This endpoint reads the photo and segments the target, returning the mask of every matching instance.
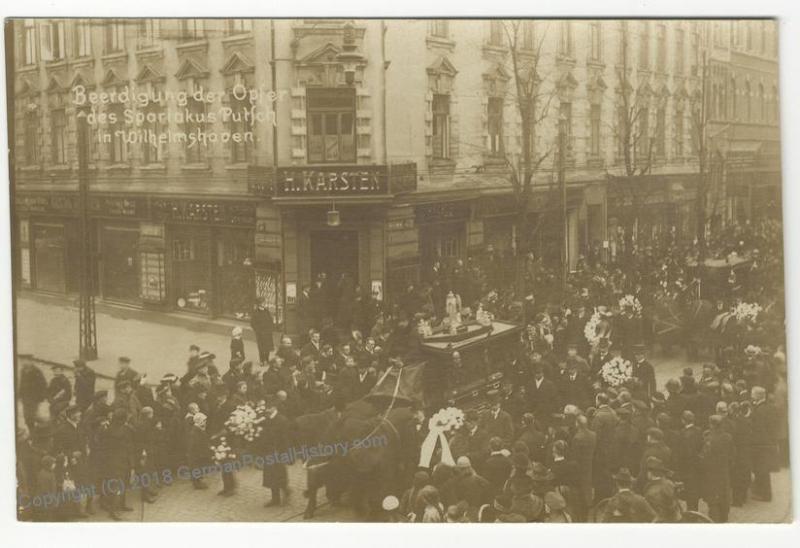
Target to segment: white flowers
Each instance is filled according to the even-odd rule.
[[[737,320],[738,321],[748,321],[755,322],[759,313],[762,311],[762,307],[756,303],[751,303],[739,302],[734,308],[733,313]]]
[[[627,309],[631,309],[636,317],[641,317],[642,313],[642,306],[638,299],[634,295],[628,294],[619,300],[619,307],[623,310]]]
[[[216,463],[222,463],[230,459],[235,459],[236,455],[233,453],[232,448],[228,445],[225,437],[221,437],[219,445],[214,446],[210,446],[214,456],[213,458]]]
[[[254,408],[249,405],[240,405],[235,409],[225,423],[226,429],[233,435],[242,437],[245,441],[252,442],[259,436],[262,430],[260,423],[264,420],[263,407],[258,407]]]
[[[428,426],[431,431],[439,430],[443,432],[448,432],[453,429],[458,429],[463,425],[465,417],[463,411],[454,407],[448,407],[437,412],[430,418]]]
[[[632,365],[630,361],[625,360],[621,357],[616,357],[603,365],[600,372],[602,379],[609,385],[613,387],[617,387],[622,385],[631,379],[633,375]]]
[[[586,324],[584,328],[584,335],[590,345],[594,347],[598,343],[600,338],[597,333],[597,328],[601,320],[600,312],[595,312]]]

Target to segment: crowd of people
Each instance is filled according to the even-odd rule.
[[[788,415],[783,323],[781,227],[777,222],[734,226],[708,240],[705,257],[747,259],[746,269],[726,269],[724,281],[706,281],[725,314],[740,302],[759,303],[760,316],[742,320],[738,336],[660,387],[648,357],[656,347],[651,314],[656,298],[685,299],[697,282],[706,278],[696,242],[681,243],[672,237],[628,255],[626,264],[582,259],[564,287],[557,273],[528,254],[525,266],[525,291],[515,291],[516,257],[489,246],[480,257],[436,263],[388,305],[362,291],[345,277],[334,284],[323,273],[297,297],[303,339],[283,335],[273,349],[273,321],[266,302],[257,302],[250,319],[259,355],[246,356],[241,326],[232,331],[229,357],[218,357],[192,344],[185,369],[152,384],[122,356],[112,392],[95,389],[95,373],[81,360],[74,361],[74,382],[57,366],[48,382],[32,356],[21,356],[18,390],[25,426],[17,432],[20,513],[32,520],[74,519],[95,511],[95,501],[116,521],[131,509],[129,484],[137,480],[142,501],[157,504],[159,491],[179,479],[189,479],[196,490],[208,489],[207,469],[221,461],[214,448],[237,441],[230,427],[231,414],[247,405],[264,417],[247,450],[267,454],[290,448],[296,418],[334,408],[339,412],[368,395],[381,380],[419,353],[425,336],[419,325],[441,325],[454,298],[466,323],[479,309],[524,326],[518,339],[488,366],[503,373],[503,387],[486,395],[489,404],[466,410],[463,425],[445,435],[446,443],[422,466],[416,462],[434,408],[414,401],[417,446],[403,449],[409,456],[398,481],[369,510],[369,519],[427,522],[579,522],[684,522],[702,507],[711,521],[726,522],[731,505],[771,500],[771,473],[788,463]],[[269,505],[284,504],[290,494],[286,462],[263,467],[262,484],[270,493]],[[236,471],[222,469],[222,496],[236,495]],[[609,378],[603,367],[612,362],[631,365],[624,379]],[[215,364],[221,358],[230,364],[222,373]],[[181,477],[181,468],[202,472]]]

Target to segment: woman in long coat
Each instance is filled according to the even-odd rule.
[[[251,316],[251,327],[255,333],[259,354],[259,359],[260,363],[265,364],[269,359],[270,353],[274,350],[273,331],[273,319],[266,303],[266,299],[261,299],[255,306]]]

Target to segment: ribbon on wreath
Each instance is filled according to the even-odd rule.
[[[422,442],[421,446],[419,466],[425,468],[429,468],[434,453],[438,442],[440,442],[442,447],[441,456],[441,462],[451,466],[455,466],[455,460],[454,460],[446,437],[443,429],[435,428],[430,430],[424,441]]]

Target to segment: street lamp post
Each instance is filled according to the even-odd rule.
[[[98,359],[97,345],[95,308],[94,287],[94,273],[90,230],[89,229],[88,178],[88,132],[87,109],[81,109],[77,114],[78,167],[79,174],[78,179],[79,189],[81,254],[79,309],[79,357],[86,361]]]
[[[562,257],[562,290],[566,291],[569,269],[569,260],[568,243],[569,239],[568,224],[567,201],[567,190],[565,172],[565,161],[564,156],[566,152],[566,117],[561,115],[559,119],[558,133],[559,145],[558,156],[559,160],[558,167],[558,176],[561,193],[561,208],[563,236]]]

